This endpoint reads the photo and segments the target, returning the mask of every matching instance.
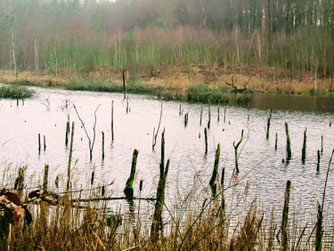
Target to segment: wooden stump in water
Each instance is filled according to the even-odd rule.
[[[68,139],[70,131],[70,123],[69,118],[68,116],[68,121],[66,123],[65,139],[65,145],[67,148],[68,144]]]
[[[45,164],[44,169],[43,184],[43,190],[46,190],[47,192],[48,188],[48,177],[49,165]]]
[[[317,153],[317,172],[320,172],[320,162],[321,156],[320,158],[321,154],[320,156],[320,150],[318,150]]]
[[[24,174],[26,167],[23,167],[19,168],[18,172],[18,176],[15,181],[14,188],[19,196],[21,197],[23,196],[24,180]]]
[[[317,251],[321,251],[322,249],[322,245],[323,229],[322,225],[323,219],[323,210],[320,204],[318,203],[317,219],[316,228],[316,235],[315,250]]]
[[[133,153],[133,155],[131,169],[130,175],[127,181],[125,186],[124,193],[128,201],[129,200],[133,200],[133,187],[135,176],[136,171],[137,157],[139,152],[136,148]]]
[[[219,164],[220,150],[220,144],[218,144],[215,156],[214,166],[211,178],[209,184],[211,188],[212,192],[212,196],[215,197],[216,193],[217,185],[217,177]]]
[[[47,136],[43,135],[43,150],[46,151],[46,137]]]
[[[184,116],[184,126],[186,129],[188,122],[188,118],[189,116],[188,111]]]
[[[67,179],[66,192],[69,192],[70,188],[70,179],[71,169],[72,155],[73,149],[74,133],[74,122],[72,122],[71,137],[70,142],[69,157],[68,162],[68,166]]]
[[[220,119],[220,99],[218,102],[217,115],[217,120],[219,123]]]
[[[237,175],[239,173],[238,158],[238,148],[242,142],[243,140],[243,138],[244,130],[242,129],[240,141],[235,145],[235,142],[233,142],[233,146],[235,151],[235,165]]]
[[[209,99],[208,106],[208,119],[207,128],[210,129],[211,119],[211,103]]]
[[[289,133],[288,124],[289,123],[285,122],[286,136],[287,143],[286,147],[287,157],[286,159],[288,164],[289,160],[290,161],[292,156],[291,151],[291,146]]]
[[[153,220],[151,227],[151,240],[156,242],[159,238],[160,232],[163,233],[162,211],[163,209],[165,193],[165,188],[169,166],[170,160],[167,160],[166,166],[166,168],[164,163],[165,155],[165,145],[164,132],[162,133],[161,144],[161,154],[160,171],[160,175],[159,180],[156,197],[156,202],[154,211]]]
[[[270,126],[272,115],[272,110],[270,110],[269,116],[267,122],[266,138],[268,141],[269,137],[270,131]]]
[[[38,154],[40,154],[41,150],[41,136],[39,132],[38,134]]]
[[[207,132],[207,128],[204,128],[205,143],[205,156],[208,152],[208,139]]]
[[[111,131],[112,143],[114,140],[114,101],[112,101],[111,108]]]
[[[200,127],[202,124],[202,119],[203,109],[203,105],[201,106],[200,117]]]
[[[123,87],[124,99],[126,99],[126,85],[125,74],[125,70],[123,70],[122,73]]]
[[[321,135],[321,156],[323,153],[323,147],[324,149],[323,145],[324,147],[323,139],[323,135]]]
[[[104,141],[105,136],[104,138],[104,133],[102,130],[102,160],[104,160],[105,156],[105,150],[104,145],[105,139]]]
[[[302,152],[302,163],[305,164],[306,154],[306,149],[307,133],[307,128],[305,128],[304,135],[303,145]]]
[[[281,241],[282,245],[282,249],[285,251],[289,249],[288,244],[288,231],[289,233],[288,226],[289,207],[290,192],[291,188],[291,182],[289,179],[287,182],[285,193],[285,197],[283,210],[281,228],[281,233],[282,237]]]

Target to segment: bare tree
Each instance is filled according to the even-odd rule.
[[[79,120],[81,120],[80,121],[85,132],[86,136],[88,140],[89,145],[90,157],[90,161],[92,161],[92,156],[95,143],[96,135],[96,129],[97,117],[96,115],[97,111],[100,106],[101,105],[98,105],[94,112],[94,118],[93,131],[93,135],[92,139],[88,133],[87,129],[84,122],[80,116],[80,115],[75,105],[75,104],[73,105]]]

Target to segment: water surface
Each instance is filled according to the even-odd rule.
[[[133,149],[139,150],[135,188],[135,195],[139,196],[138,185],[140,180],[144,180],[144,189],[141,195],[145,197],[155,195],[159,171],[161,130],[165,130],[166,144],[166,155],[171,161],[167,189],[167,201],[174,203],[176,192],[188,193],[193,185],[195,176],[201,178],[203,188],[207,187],[212,171],[217,143],[221,144],[219,171],[225,166],[226,174],[225,186],[230,184],[235,164],[233,142],[238,142],[244,129],[244,139],[240,147],[239,167],[240,171],[239,178],[244,177],[240,185],[226,192],[229,205],[233,205],[244,192],[247,182],[249,202],[255,197],[262,209],[270,211],[272,207],[281,208],[283,204],[284,191],[287,179],[292,181],[292,191],[291,200],[308,215],[314,214],[317,202],[321,200],[327,168],[331,152],[334,147],[334,126],[329,126],[333,120],[334,103],[332,98],[326,97],[257,94],[254,101],[250,107],[220,107],[220,118],[218,122],[218,106],[211,106],[211,125],[208,131],[209,151],[205,156],[204,131],[208,121],[208,105],[173,102],[163,102],[138,95],[129,95],[129,113],[126,112],[127,103],[122,94],[100,93],[33,88],[37,91],[32,99],[21,101],[2,99],[0,103],[0,142],[1,174],[1,185],[12,187],[19,167],[27,166],[25,182],[28,190],[41,185],[44,165],[49,164],[49,186],[52,190],[60,192],[65,190],[67,173],[68,150],[65,146],[65,129],[68,116],[75,124],[72,170],[72,189],[88,188],[112,183],[107,190],[108,195],[121,195],[130,172]],[[99,107],[96,113],[96,137],[92,163],[89,159],[88,139],[72,106],[75,104],[92,140],[93,138],[94,111]],[[333,212],[334,203],[334,174],[330,171],[326,202],[326,211]],[[289,123],[293,159],[288,165],[281,160],[286,158],[286,149],[285,122]],[[152,152],[152,140],[153,128],[158,126],[161,104],[163,104],[163,114],[156,149]],[[305,164],[301,164],[301,156],[304,128],[307,128],[307,159]],[[45,135],[47,148],[38,154],[37,134]],[[321,149],[321,135],[323,135],[323,151],[321,158],[320,172],[316,173],[317,151]],[[269,109],[273,109],[269,141],[265,137]],[[115,140],[111,141],[111,104],[114,100],[114,126]],[[101,152],[102,130],[105,134],[105,159],[102,160]],[[184,113],[189,113],[189,121],[186,128],[184,124]],[[57,175],[60,179],[60,188],[55,188],[54,181]],[[278,150],[274,149],[276,132],[278,136]],[[200,112],[203,106],[202,126],[200,124]],[[94,183],[90,183],[94,171]],[[209,189],[206,196],[210,196]]]

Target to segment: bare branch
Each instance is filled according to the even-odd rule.
[[[84,122],[80,116],[80,115],[75,105],[75,103],[73,106],[76,112],[78,118],[81,123],[86,135],[87,139],[88,139],[90,154],[90,160],[92,160],[92,154],[94,147],[96,135],[96,128],[97,118],[96,114],[99,107],[100,107],[100,103],[95,110],[94,115],[93,135],[93,140],[92,140],[87,131],[87,129]]]

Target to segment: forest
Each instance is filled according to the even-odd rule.
[[[330,0],[154,0],[118,0],[114,1],[102,0],[0,0],[0,69],[11,70],[16,73],[24,71],[41,71],[53,75],[68,73],[83,74],[90,72],[120,71],[125,68],[135,73],[142,70],[152,72],[157,67],[188,66],[206,64],[214,64],[233,71],[237,71],[251,66],[276,68],[282,78],[301,78],[305,75],[328,79],[334,77],[334,1]]]

